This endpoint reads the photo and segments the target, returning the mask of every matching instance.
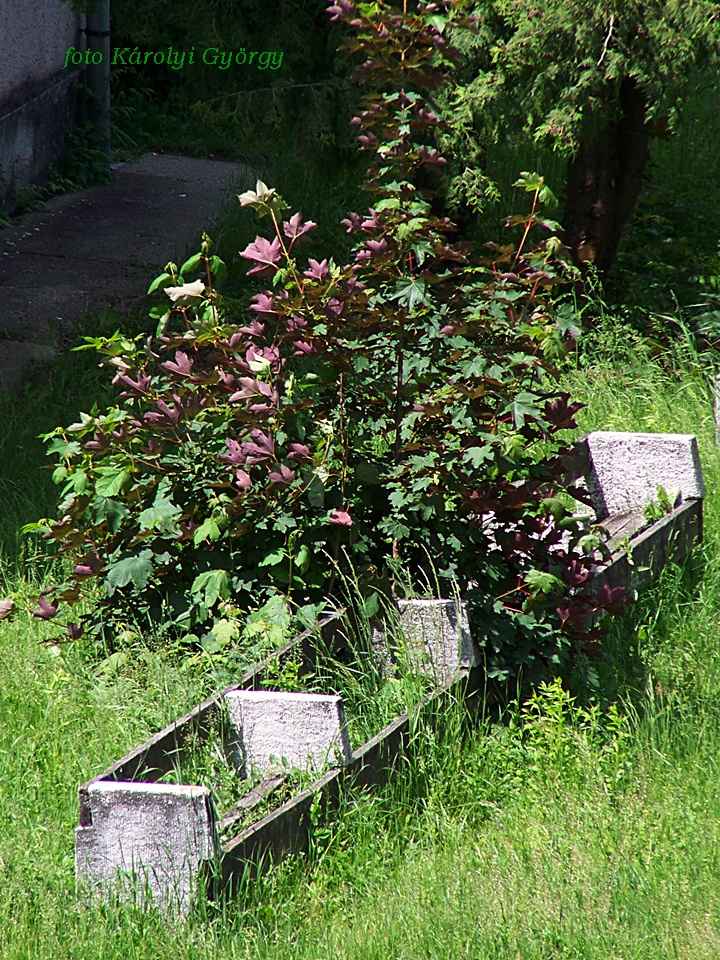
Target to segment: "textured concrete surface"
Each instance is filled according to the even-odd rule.
[[[70,116],[69,88],[79,75],[78,68],[63,68],[67,47],[79,45],[80,16],[73,12],[70,5],[59,0],[0,0],[0,203],[29,182],[39,182],[44,178],[48,164],[57,160],[61,151]]]
[[[352,756],[341,697],[332,695],[305,694],[265,691],[234,691],[225,695],[232,731],[240,766],[246,776],[257,769],[264,775],[282,768],[281,761],[285,758],[292,768],[320,770],[329,763],[347,763]]]
[[[661,486],[668,492],[676,488],[681,491],[683,501],[704,497],[705,490],[696,439],[693,435],[669,434],[649,434],[601,431],[589,434],[587,439],[591,460],[591,470],[586,482],[599,518],[641,509],[657,498],[657,487]]]
[[[210,793],[206,787],[165,784],[100,781],[91,784],[89,790],[92,826],[76,827],[76,873],[78,890],[105,897],[117,895],[126,900],[136,900],[139,906],[148,906],[150,901],[166,913],[187,913],[193,901],[198,873],[204,861],[215,860],[219,850]]]
[[[461,668],[477,666],[480,662],[478,650],[471,636],[466,602],[442,599],[413,599],[397,601],[402,629],[405,637],[409,666],[424,675],[432,676],[439,685],[451,682]]]
[[[24,217],[19,224],[0,231],[0,285],[4,310],[0,325],[0,385],[11,386],[18,383],[39,347],[57,348],[57,330],[87,313],[87,332],[92,335],[94,314],[114,304],[120,313],[142,304],[148,285],[170,260],[180,263],[188,252],[195,252],[203,230],[214,235],[218,215],[224,203],[237,203],[236,194],[254,184],[254,174],[244,165],[208,160],[149,154],[134,163],[115,165],[110,183],[53,199],[47,209]],[[1,349],[8,343],[19,345],[11,349]]]
[[[66,50],[69,46],[78,44],[80,16],[72,11],[70,4],[56,0],[3,0],[0,4],[0,36],[2,40],[2,55],[0,59],[0,107],[10,101],[14,93],[27,85],[45,81],[62,72]]]

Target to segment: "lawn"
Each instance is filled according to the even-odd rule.
[[[602,960],[716,957],[720,951],[720,648],[715,637],[720,616],[720,465],[706,375],[687,349],[653,361],[619,324],[608,317],[582,367],[565,371],[568,388],[588,404],[581,415],[581,428],[689,432],[697,434],[707,486],[704,545],[683,568],[671,568],[626,616],[612,624],[600,666],[601,692],[574,703],[557,684],[540,689],[524,707],[511,707],[503,717],[464,718],[455,710],[439,725],[420,730],[409,762],[396,782],[376,797],[348,798],[336,820],[318,830],[310,854],[294,858],[228,903],[212,905],[178,925],[128,907],[78,905],[74,891],[73,831],[77,821],[77,786],[200,698],[213,680],[147,644],[136,646],[121,666],[99,663],[81,648],[53,642],[57,630],[22,615],[0,625],[0,957],[4,958],[136,958],[146,960],[197,958],[459,958]],[[5,480],[5,530],[50,494]],[[4,569],[5,593],[42,574],[28,553],[18,555],[12,536]],[[44,429],[42,415],[28,424],[19,414],[25,399],[5,397],[4,422],[15,438]],[[29,478],[40,468],[39,449],[30,448],[22,468]],[[47,399],[46,418],[63,416]]]

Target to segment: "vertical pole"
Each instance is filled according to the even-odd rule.
[[[101,112],[97,122],[97,128],[100,138],[100,149],[106,154],[108,165],[110,161],[110,13],[109,0],[96,0],[95,8],[87,15],[87,36],[89,61],[87,71],[87,81],[90,89],[100,102]]]

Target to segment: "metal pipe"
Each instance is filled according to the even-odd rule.
[[[86,60],[87,65],[87,84],[100,103],[101,111],[96,126],[100,139],[99,147],[110,163],[111,132],[110,121],[110,9],[109,0],[96,0],[94,9],[87,14],[87,25],[86,29],[88,56]]]

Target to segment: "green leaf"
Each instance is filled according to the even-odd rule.
[[[145,509],[137,516],[141,531],[160,530],[164,532],[176,532],[178,528],[175,522],[182,513],[181,509],[169,499],[165,497],[163,492],[158,491],[153,506]]]
[[[372,486],[380,483],[380,472],[377,466],[369,461],[360,461],[354,469],[354,477],[359,484],[367,486]]]
[[[219,257],[214,255],[215,256],[210,257],[209,265],[212,274],[215,279],[216,283],[221,284],[227,275],[227,268],[224,262]]]
[[[420,266],[424,263],[426,256],[433,253],[433,248],[431,242],[424,240],[420,240],[411,247],[411,248],[415,255]],[[413,224],[420,221],[412,220],[408,223],[409,228]]]
[[[221,531],[216,521],[211,517],[205,520],[194,532],[193,539],[195,547],[209,539],[211,542],[215,542],[221,538]]]
[[[40,520],[40,521],[24,524],[21,528],[21,533],[24,535],[31,533],[38,532],[45,533],[50,532],[51,528],[48,520]]]
[[[439,33],[443,33],[448,21],[447,18],[439,15],[430,15],[425,18],[425,22],[429,25],[433,26]]]
[[[540,508],[542,512],[552,515],[555,520],[560,520],[567,514],[568,510],[566,504],[558,497],[549,497],[540,502]]]
[[[215,569],[198,574],[191,587],[191,595],[200,595],[203,603],[209,609],[220,599],[228,600],[230,596],[230,576],[227,570]]]
[[[258,567],[274,566],[282,562],[286,558],[286,554],[284,550],[280,549],[273,552],[265,556],[265,558],[258,563]]]
[[[56,455],[62,459],[68,459],[81,453],[81,444],[77,441],[66,441],[62,436],[56,436],[51,441],[46,452],[47,456]]]
[[[307,570],[310,564],[311,554],[307,544],[302,544],[295,558],[295,562],[294,564],[297,570],[300,574],[304,574]]]
[[[96,467],[95,489],[97,496],[110,498],[115,496],[121,492],[131,478],[131,473],[127,468],[118,466]]]
[[[188,259],[181,267],[179,273],[184,276],[188,273],[197,269],[203,261],[202,254],[196,254]]]
[[[396,198],[383,198],[374,204],[374,209],[379,212],[390,209],[398,209],[400,205],[400,201]]]
[[[87,474],[81,469],[75,469],[69,476],[63,490],[64,494],[71,491],[76,495],[82,494],[87,490],[88,482]]]
[[[369,619],[376,615],[379,609],[379,599],[377,593],[373,593],[368,597],[364,599],[364,614],[367,619]]]
[[[167,273],[163,273],[151,283],[147,291],[148,295],[159,289],[163,289],[168,286],[172,285],[174,282],[173,277]]]
[[[242,635],[248,639],[264,635],[273,646],[279,646],[286,640],[292,619],[285,600],[282,596],[278,595],[270,598],[265,605],[258,610],[253,612],[248,618]]]
[[[534,192],[542,187],[545,179],[536,172],[522,171],[518,180],[513,183],[513,187],[523,189],[527,192]]]
[[[502,412],[512,412],[513,420],[517,429],[521,429],[524,426],[526,417],[537,418],[540,414],[540,410],[536,403],[537,397],[533,394],[525,392],[520,392],[514,399]]]
[[[237,621],[226,618],[220,618],[214,624],[210,631],[209,636],[212,638],[219,649],[223,649],[230,645],[240,637],[240,626]],[[206,650],[205,643],[205,638],[203,638],[203,646]],[[208,652],[218,652],[216,649]]]
[[[464,451],[462,457],[463,461],[470,463],[475,469],[479,468],[485,461],[493,459],[493,449],[491,444],[486,444],[482,446],[473,446]]]
[[[416,307],[426,302],[427,292],[427,285],[425,281],[415,277],[399,281],[396,286],[395,293],[389,298],[405,305],[410,313],[413,313]]]
[[[681,491],[680,487],[670,488],[667,492],[663,486],[659,485],[656,488],[657,497],[660,507],[664,513],[671,513],[681,496]]]
[[[312,507],[317,508],[323,508],[324,504],[325,490],[325,483],[317,471],[314,471],[306,489],[308,499]]]
[[[525,454],[525,441],[521,434],[512,432],[507,434],[502,438],[504,454],[511,459],[516,460],[520,459]]]
[[[111,565],[108,569],[106,579],[106,588],[108,597],[112,596],[115,590],[126,586],[132,582],[135,588],[140,591],[145,589],[154,569],[151,559],[153,555],[151,550],[147,549],[142,551],[139,555],[123,559]]]
[[[95,497],[91,504],[91,510],[94,522],[97,526],[105,521],[111,533],[117,533],[121,526],[123,520],[129,516],[129,511],[125,505],[113,499],[102,497]]]
[[[532,592],[536,595],[540,593],[545,594],[550,594],[564,589],[564,584],[559,578],[547,571],[536,570],[532,569],[526,574],[525,579]]]
[[[557,309],[555,318],[558,328],[563,335],[568,334],[574,339],[579,339],[581,335],[581,329],[578,322],[579,318],[571,305],[567,304],[561,304]]]

